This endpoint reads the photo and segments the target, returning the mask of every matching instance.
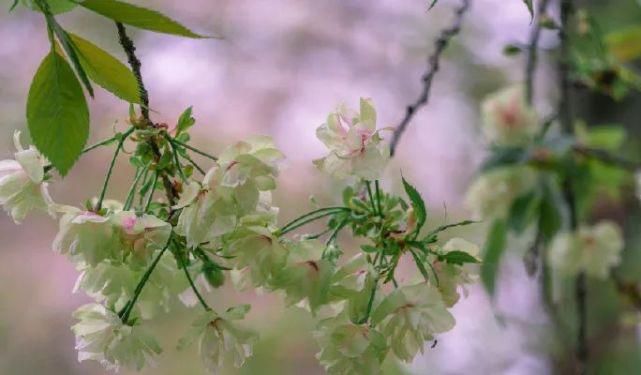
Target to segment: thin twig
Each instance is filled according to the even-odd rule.
[[[540,0],[537,9],[537,19],[531,32],[528,47],[528,57],[526,66],[525,81],[525,94],[526,102],[531,106],[533,102],[534,92],[534,81],[538,59],[538,49],[539,41],[542,29],[541,16],[545,15],[549,0]]]
[[[423,88],[417,100],[406,108],[406,115],[394,131],[390,145],[390,155],[394,155],[401,137],[417,111],[428,103],[432,84],[434,77],[438,71],[440,66],[440,59],[450,40],[460,32],[464,16],[471,4],[471,0],[462,0],[461,6],[456,10],[454,22],[452,26],[441,31],[439,38],[435,41],[435,50],[432,55],[428,58],[429,67],[427,71],[423,74],[422,79]]]

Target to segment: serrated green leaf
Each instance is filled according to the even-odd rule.
[[[527,7],[531,17],[531,20],[535,19],[534,18],[533,0],[523,0],[524,3]]]
[[[195,33],[184,26],[157,11],[120,1],[116,0],[84,0],[81,5],[90,10],[118,22],[151,31],[180,36],[194,38],[205,38],[207,37]]]
[[[481,268],[481,278],[485,287],[490,295],[491,297],[495,291],[496,280],[499,264],[505,248],[506,242],[506,224],[504,220],[499,219],[494,221],[490,229],[484,248],[484,253],[483,262]]]
[[[63,177],[69,171],[81,153],[88,137],[89,129],[89,111],[80,85],[71,68],[64,58],[55,51],[51,51],[44,59],[35,75],[30,87],[27,104],[27,115],[28,127],[35,145],[59,172]]]
[[[176,134],[178,134],[182,133],[186,131],[195,124],[195,120],[192,116],[192,106],[190,106],[181,114],[178,120]]]
[[[412,249],[410,249],[410,252],[418,269],[426,281],[429,282],[430,279],[429,274],[423,263],[425,262],[425,263],[429,264],[423,259],[419,256],[419,254]],[[438,277],[435,272],[434,275],[436,279]]]
[[[421,229],[425,223],[427,218],[427,213],[426,206],[419,192],[410,184],[402,176],[402,182],[406,193],[410,199],[417,221],[417,225],[414,233],[419,233]]]
[[[87,40],[79,36],[69,32],[68,34],[78,51],[80,62],[91,80],[116,96],[130,103],[140,103],[140,98],[138,85],[135,77],[131,70],[117,59],[99,47]]]
[[[461,265],[468,263],[479,263],[478,259],[466,252],[457,250],[453,250],[439,257],[441,260],[446,262],[450,264]]]

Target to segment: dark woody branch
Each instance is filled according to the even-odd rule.
[[[407,106],[405,116],[394,131],[390,145],[390,155],[394,155],[400,139],[417,111],[428,103],[433,80],[440,67],[440,60],[451,39],[457,35],[461,29],[464,17],[470,6],[472,0],[462,0],[460,7],[456,10],[454,23],[448,28],[442,30],[439,37],[435,43],[435,50],[428,59],[429,66],[427,71],[422,75],[422,90],[415,102]]]

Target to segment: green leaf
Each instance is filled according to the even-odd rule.
[[[417,253],[412,249],[410,249],[410,252],[414,260],[417,267],[427,283],[428,281],[429,283],[430,279],[429,274],[423,263],[429,264],[430,263],[426,261],[420,257],[418,253]],[[438,280],[438,276],[434,273],[436,280]]]
[[[545,184],[542,190],[542,194],[540,206],[539,221],[539,229],[546,243],[548,243],[560,229],[562,224],[562,217],[558,207],[562,207],[563,205],[559,196],[554,194],[551,187]]]
[[[614,55],[620,62],[628,62],[641,57],[641,26],[634,26],[610,33],[605,36],[605,41],[610,53]]]
[[[539,200],[538,194],[534,191],[533,191],[520,196],[513,201],[510,211],[509,218],[509,223],[510,229],[514,230],[517,233],[522,233],[533,220],[537,211]]]
[[[506,243],[506,225],[505,221],[501,219],[495,220],[490,229],[484,248],[484,258],[481,267],[481,279],[491,297],[495,291],[496,279],[497,273],[500,261],[504,251]]]
[[[77,48],[65,30],[60,26],[52,15],[48,14],[46,16],[48,25],[57,37],[61,44],[65,52],[71,61],[74,68],[78,76],[92,98],[94,95],[93,88],[81,63],[77,53]]]
[[[119,22],[139,28],[155,32],[193,38],[204,38],[206,37],[193,32],[177,22],[162,14],[156,11],[141,7],[117,0],[84,0],[81,5],[90,10],[113,20]]]
[[[466,252],[457,250],[453,250],[443,255],[439,256],[440,260],[444,261],[450,264],[461,265],[468,263],[479,263],[478,259]]]
[[[118,97],[130,103],[140,104],[140,99],[139,90],[136,78],[129,68],[107,52],[89,41],[69,32],[68,34],[77,49],[81,65],[83,66],[88,76],[97,84]]]
[[[408,196],[409,197],[417,219],[417,225],[415,231],[418,234],[425,223],[427,218],[427,212],[425,204],[421,196],[417,190],[402,177],[402,180],[405,191]]]
[[[514,56],[519,54],[524,50],[517,44],[508,44],[504,46],[503,50],[503,54],[506,56]]]
[[[620,125],[617,124],[594,126],[587,127],[584,123],[578,123],[575,127],[578,139],[589,147],[598,148],[610,151],[616,151],[624,144],[626,137],[626,129]]]
[[[430,10],[437,4],[438,0],[433,0],[428,9],[429,10]]]
[[[368,253],[374,253],[378,252],[378,249],[376,247],[368,245],[361,245],[361,249],[365,252]]]
[[[192,116],[192,107],[190,106],[181,114],[178,120],[176,134],[179,134],[186,131],[195,124],[195,120]]]
[[[80,85],[71,68],[64,58],[55,51],[51,51],[42,62],[35,75],[30,87],[27,104],[27,115],[28,127],[35,145],[59,172],[63,177],[69,171],[81,153],[88,137],[89,127],[89,111]]]
[[[57,14],[69,11],[70,10],[77,6],[77,4],[70,0],[46,0],[47,6],[48,4],[49,9],[52,14]],[[21,2],[27,7],[33,9],[31,10],[40,11],[40,9],[34,0],[15,0],[14,7],[16,3]]]
[[[523,0],[524,3],[527,7],[531,17],[531,20],[535,19],[534,18],[533,0]]]

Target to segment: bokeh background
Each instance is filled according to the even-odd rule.
[[[283,223],[310,208],[309,197],[328,204],[339,200],[340,185],[319,174],[310,162],[325,152],[313,131],[340,101],[356,107],[359,97],[372,97],[377,107],[381,126],[395,126],[402,118],[405,106],[416,98],[420,89],[420,80],[439,30],[450,23],[457,0],[443,0],[429,13],[427,0],[157,0],[134,2],[160,10],[200,33],[224,35],[225,40],[191,40],[130,29],[138,50],[156,121],[173,124],[184,109],[193,104],[197,125],[193,131],[194,143],[216,155],[230,143],[256,133],[270,135],[288,157],[275,198]],[[461,199],[485,153],[478,132],[479,100],[490,91],[523,78],[523,57],[506,57],[501,53],[506,42],[526,42],[531,20],[521,0],[476,0],[465,22],[463,31],[447,51],[428,106],[419,112],[405,135],[382,185],[397,192],[401,172],[419,188],[429,203],[431,226],[469,217]],[[77,274],[70,262],[49,250],[58,223],[37,213],[17,227],[6,215],[0,215],[0,374],[104,374],[100,365],[76,362],[71,312],[88,300],[84,295],[71,293]],[[511,256],[503,263],[499,295],[491,302],[480,286],[470,287],[469,296],[455,307],[456,329],[438,338],[438,344],[408,366],[385,363],[388,373],[433,374],[544,374],[558,372],[559,356],[550,334],[550,325],[541,304],[536,280],[527,279],[520,257],[526,245],[514,239],[510,244]],[[254,305],[248,323],[261,332],[261,339],[247,367],[229,374],[322,374],[313,354],[317,351],[310,332],[314,322],[297,308],[285,308],[279,297],[237,293],[227,286],[207,296],[214,306],[229,306],[242,301]],[[20,7],[9,14],[10,2],[4,1],[0,13],[0,158],[12,157],[11,133],[25,127],[25,104],[30,81],[49,45],[42,16]],[[203,370],[194,350],[175,351],[175,343],[189,325],[191,312],[179,306],[154,324],[165,350],[156,367],[146,370],[146,374],[200,374]],[[101,150],[83,156],[69,176],[52,184],[52,195],[56,201],[79,206],[99,191],[111,151]],[[112,22],[79,8],[58,18],[66,28],[91,40],[124,60]],[[100,89],[90,104],[92,115],[91,141],[99,140],[126,126],[128,106]],[[604,29],[641,22],[641,6],[633,0],[587,1]],[[537,79],[537,105],[542,113],[549,113],[554,102],[554,70],[544,56]],[[124,156],[118,162],[109,198],[122,199],[133,173]],[[638,97],[620,104],[610,114],[633,130],[638,113]],[[450,233],[482,241],[483,224]],[[641,373],[641,367],[606,367],[601,373]],[[542,47],[554,48],[556,40],[552,32],[543,34]]]

